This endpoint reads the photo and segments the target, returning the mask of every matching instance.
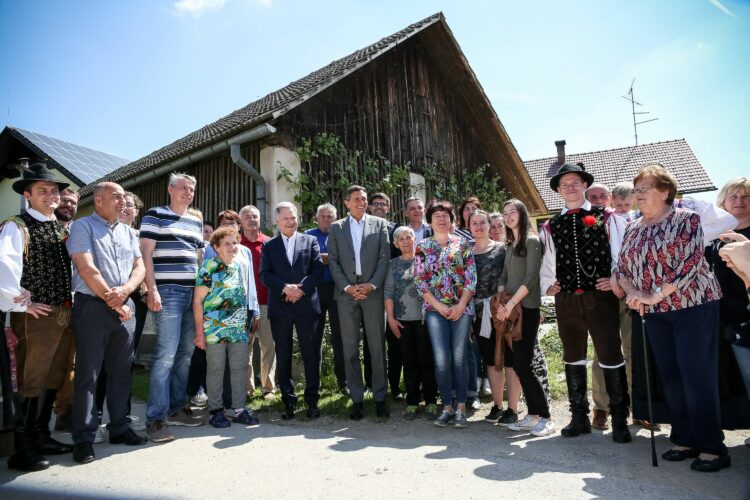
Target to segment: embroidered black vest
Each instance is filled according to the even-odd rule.
[[[57,221],[39,221],[27,213],[20,216],[26,225],[29,232],[28,252],[24,259],[21,281],[21,286],[30,291],[33,302],[51,305],[70,305],[71,299],[71,262],[65,243],[67,232]]]
[[[569,292],[595,290],[597,279],[611,276],[611,250],[606,226],[605,209],[598,207],[593,207],[591,211],[581,209],[577,211],[569,211],[562,215],[556,215],[549,221],[549,227],[556,251],[556,276],[562,291]],[[584,220],[588,215],[596,221],[591,225],[584,222],[592,222],[591,218]]]

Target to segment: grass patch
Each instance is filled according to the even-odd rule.
[[[549,331],[540,341],[540,346],[545,356],[548,367],[548,375],[550,383],[550,391],[553,399],[567,399],[567,387],[565,379],[565,375],[563,359],[563,347],[556,324]],[[587,355],[588,359],[593,359],[594,351],[589,337]],[[591,378],[590,375],[587,379],[588,390],[591,390]]]

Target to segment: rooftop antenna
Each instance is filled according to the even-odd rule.
[[[637,115],[651,114],[646,111],[635,111],[635,105],[642,107],[644,105],[635,100],[634,95],[634,86],[635,78],[633,78],[627,96],[622,96],[622,98],[630,102],[632,109],[634,131],[635,143],[636,147],[638,144],[638,139],[637,126],[646,123],[658,120],[658,118],[654,118],[637,122]]]

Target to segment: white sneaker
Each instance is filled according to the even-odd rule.
[[[106,429],[104,425],[100,425],[96,432],[95,438],[94,440],[94,444],[98,444],[104,442],[105,440],[105,434],[107,433]]]
[[[534,417],[529,416],[531,415],[526,415],[523,419],[514,423],[507,425],[507,428],[512,431],[530,431],[534,429],[537,425],[541,419]]]
[[[192,405],[198,407],[202,407],[206,405],[208,401],[207,396],[203,387],[200,387],[197,393],[192,397],[190,401]]]
[[[492,394],[492,392],[489,381],[486,377],[482,380],[481,389],[483,395],[488,396]]]
[[[139,417],[134,415],[128,415],[127,418],[129,419],[130,423],[130,428],[135,431],[141,431],[146,429],[146,427],[145,423],[141,421]]]
[[[555,426],[551,419],[547,418],[540,418],[538,423],[531,432],[531,435],[539,437],[547,436],[555,432]]]

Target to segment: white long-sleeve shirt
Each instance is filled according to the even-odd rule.
[[[546,291],[556,282],[556,251],[554,242],[551,236],[547,234],[546,227],[548,226],[543,226],[540,232],[540,238],[545,247],[540,273],[540,285],[542,294],[546,294]],[[611,254],[611,270],[617,267],[619,255],[627,223],[623,218],[612,212],[608,219],[607,228],[609,238]],[[578,208],[588,211],[592,210],[592,205],[588,200],[584,200],[583,204]],[[560,215],[565,214],[569,209],[563,208]]]
[[[14,303],[14,299],[22,294],[21,280],[23,265],[25,238],[21,228],[16,223],[6,222],[0,231],[0,310],[7,312],[25,312],[27,307],[21,304]],[[26,212],[35,219],[42,222],[56,220],[55,216],[47,217],[34,209],[30,208]]]

